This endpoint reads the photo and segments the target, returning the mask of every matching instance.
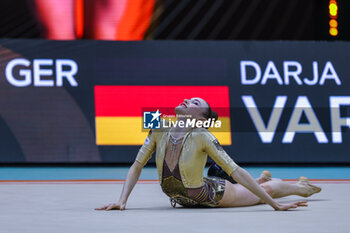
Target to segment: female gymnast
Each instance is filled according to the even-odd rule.
[[[298,195],[305,198],[321,191],[321,188],[311,184],[307,178],[301,176],[296,184],[287,183],[277,179],[271,179],[270,173],[266,171],[256,180],[244,169],[238,166],[223,149],[216,138],[206,128],[190,127],[180,127],[179,124],[169,129],[163,129],[151,130],[128,173],[125,181],[119,201],[96,209],[97,210],[124,210],[129,196],[139,177],[143,167],[151,157],[156,150],[156,162],[160,184],[163,191],[170,198],[173,208],[177,204],[187,207],[229,207],[250,206],[265,203],[269,204],[274,210],[280,211],[307,206],[306,201],[299,201],[287,203],[280,203],[272,199],[293,195]],[[216,112],[212,111],[208,103],[202,99],[197,97],[186,100],[174,109],[179,121],[186,121],[189,117],[193,120],[204,121],[208,119],[213,119],[217,120],[218,116]],[[207,159],[207,154],[228,174],[238,183],[236,185],[225,179],[214,177],[203,177],[203,172]]]

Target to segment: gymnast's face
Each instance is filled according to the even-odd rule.
[[[203,116],[206,111],[208,111],[209,106],[206,101],[198,97],[194,97],[190,99],[184,99],[184,101],[178,105],[175,109],[176,114],[179,115],[184,115],[191,116],[188,118],[194,118],[198,120],[205,120],[204,116]]]

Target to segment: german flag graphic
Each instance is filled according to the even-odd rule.
[[[227,86],[95,86],[95,109],[96,131],[96,145],[142,145],[148,133],[148,130],[143,129],[143,111],[151,108],[153,112],[159,109],[162,114],[170,114],[175,115],[174,108],[184,101],[184,99],[189,99],[195,97],[199,97],[207,101],[210,105],[213,111],[217,112],[222,123],[220,129],[210,130],[219,140],[221,145],[231,145],[229,90]],[[161,109],[167,109],[165,112]]]

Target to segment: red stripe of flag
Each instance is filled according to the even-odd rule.
[[[193,97],[199,97],[207,101],[213,110],[217,112],[221,117],[230,117],[229,104],[229,90],[227,86],[95,86],[95,111],[96,117],[118,116],[122,117],[135,116],[142,116],[142,111],[146,108],[168,108],[172,110],[186,99],[189,99]]]

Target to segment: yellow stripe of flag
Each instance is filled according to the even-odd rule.
[[[143,124],[142,117],[96,117],[96,145],[142,145],[146,137],[147,137],[148,131],[146,131],[142,128]],[[217,130],[212,132],[219,141],[221,145],[231,145],[230,120],[228,117],[222,117],[218,119],[222,121],[223,132],[216,132]]]

